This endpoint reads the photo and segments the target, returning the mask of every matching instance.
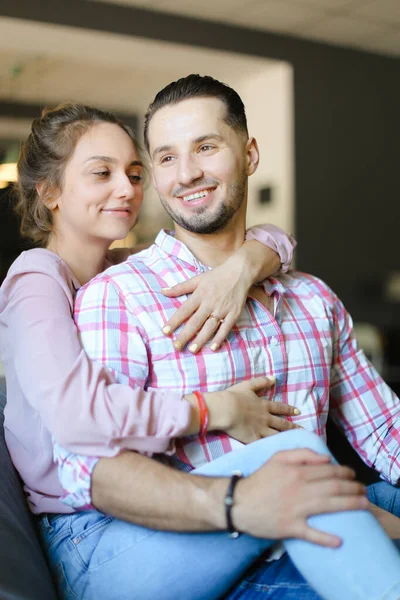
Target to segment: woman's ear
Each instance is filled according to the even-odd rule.
[[[248,176],[252,175],[256,171],[258,167],[259,161],[259,150],[257,142],[255,138],[252,137],[248,139],[246,146],[246,157],[247,163],[246,172]]]
[[[40,199],[46,207],[50,210],[54,210],[58,205],[57,198],[56,194],[52,193],[47,183],[43,181],[36,185],[36,190],[38,195]]]

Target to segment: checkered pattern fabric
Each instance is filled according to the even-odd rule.
[[[274,299],[274,315],[259,302],[250,298],[227,340],[217,353],[206,347],[195,356],[186,349],[180,353],[173,347],[173,340],[162,333],[161,328],[186,298],[167,299],[160,291],[162,287],[170,287],[205,270],[188,249],[167,232],[161,232],[151,248],[102,273],[79,291],[76,302],[75,315],[83,346],[90,357],[107,365],[114,373],[119,382],[141,387],[166,389],[186,394],[194,390],[215,391],[256,376],[274,374],[277,378],[275,386],[264,395],[268,399],[288,403],[299,408],[301,414],[291,420],[325,438],[327,416],[330,412],[351,443],[366,463],[375,467],[387,481],[397,484],[400,478],[400,402],[359,349],[352,335],[352,321],[339,299],[322,281],[309,275],[293,272],[263,282],[265,293]],[[242,445],[224,433],[213,432],[204,437],[196,435],[176,440],[175,454],[163,458],[179,469],[189,471]],[[63,501],[78,509],[90,505],[90,475],[95,463],[93,458],[74,455],[56,445],[55,454],[63,487],[67,491]]]

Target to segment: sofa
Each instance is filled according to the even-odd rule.
[[[4,438],[4,409],[6,401],[6,396],[0,385],[0,471],[1,475],[0,490],[0,596],[1,600],[57,600],[57,596],[45,558],[41,548],[34,519],[28,508],[19,477],[12,464]]]

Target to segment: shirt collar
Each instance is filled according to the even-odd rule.
[[[190,250],[181,242],[175,238],[175,232],[170,230],[161,230],[155,240],[155,245],[162,249],[166,254],[171,255],[178,260],[186,264],[190,270],[198,272],[203,272],[210,269],[205,265],[197,260]],[[278,294],[278,301],[285,292],[285,288],[281,282],[276,278],[270,277],[262,282],[267,295]]]
[[[172,256],[176,259],[186,264],[191,271],[202,272],[209,269],[209,268],[196,259],[196,258],[188,248],[181,242],[175,238],[175,232],[168,230],[161,230],[155,240],[155,245],[167,254]]]
[[[285,290],[285,288],[283,284],[277,279],[273,277],[271,277],[263,281],[263,283],[265,290],[268,295],[273,295],[271,294],[277,293],[279,298],[280,297],[284,294]]]

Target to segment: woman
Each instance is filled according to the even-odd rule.
[[[71,105],[47,112],[32,125],[32,132],[19,160],[19,188],[23,230],[46,246],[23,254],[16,262],[3,285],[0,302],[2,352],[6,371],[9,399],[6,415],[6,437],[12,458],[24,481],[33,513],[44,514],[41,524],[51,563],[59,574],[74,567],[69,562],[59,563],[58,551],[62,545],[59,528],[79,517],[59,501],[62,492],[52,460],[52,436],[71,451],[112,457],[122,448],[149,452],[165,452],[174,437],[199,431],[200,409],[195,398],[144,392],[114,384],[113,377],[101,366],[90,362],[81,350],[71,314],[75,290],[106,266],[106,253],[110,242],[125,236],[134,222],[142,200],[141,178],[143,169],[132,135],[115,117],[97,110]],[[245,442],[291,427],[287,422],[275,419],[274,414],[293,415],[295,409],[274,403],[261,402],[254,392],[272,383],[263,379],[245,382],[223,393],[205,395],[210,417],[209,430],[219,425],[212,415],[222,411],[230,412],[228,433]],[[249,273],[254,275],[241,290],[236,305],[242,306],[252,282],[267,276],[250,251]],[[71,590],[63,574],[61,586],[65,597],[90,597],[82,594],[85,583]],[[198,322],[186,335],[191,338],[210,313],[192,304]],[[74,161],[80,165],[81,175],[77,180],[70,176],[69,167]],[[374,540],[377,550],[386,543],[378,529]],[[243,268],[236,275],[232,288],[237,289]],[[220,311],[217,294],[211,308]],[[57,513],[57,521],[49,519],[47,513]],[[268,546],[267,542],[258,546],[259,554]],[[229,307],[218,315],[230,315]],[[206,597],[216,597],[214,588]],[[92,151],[82,157],[82,149]],[[93,513],[81,513],[82,519]],[[115,154],[124,159],[115,161]],[[208,278],[216,277],[217,269]],[[390,571],[388,560],[386,578]]]

